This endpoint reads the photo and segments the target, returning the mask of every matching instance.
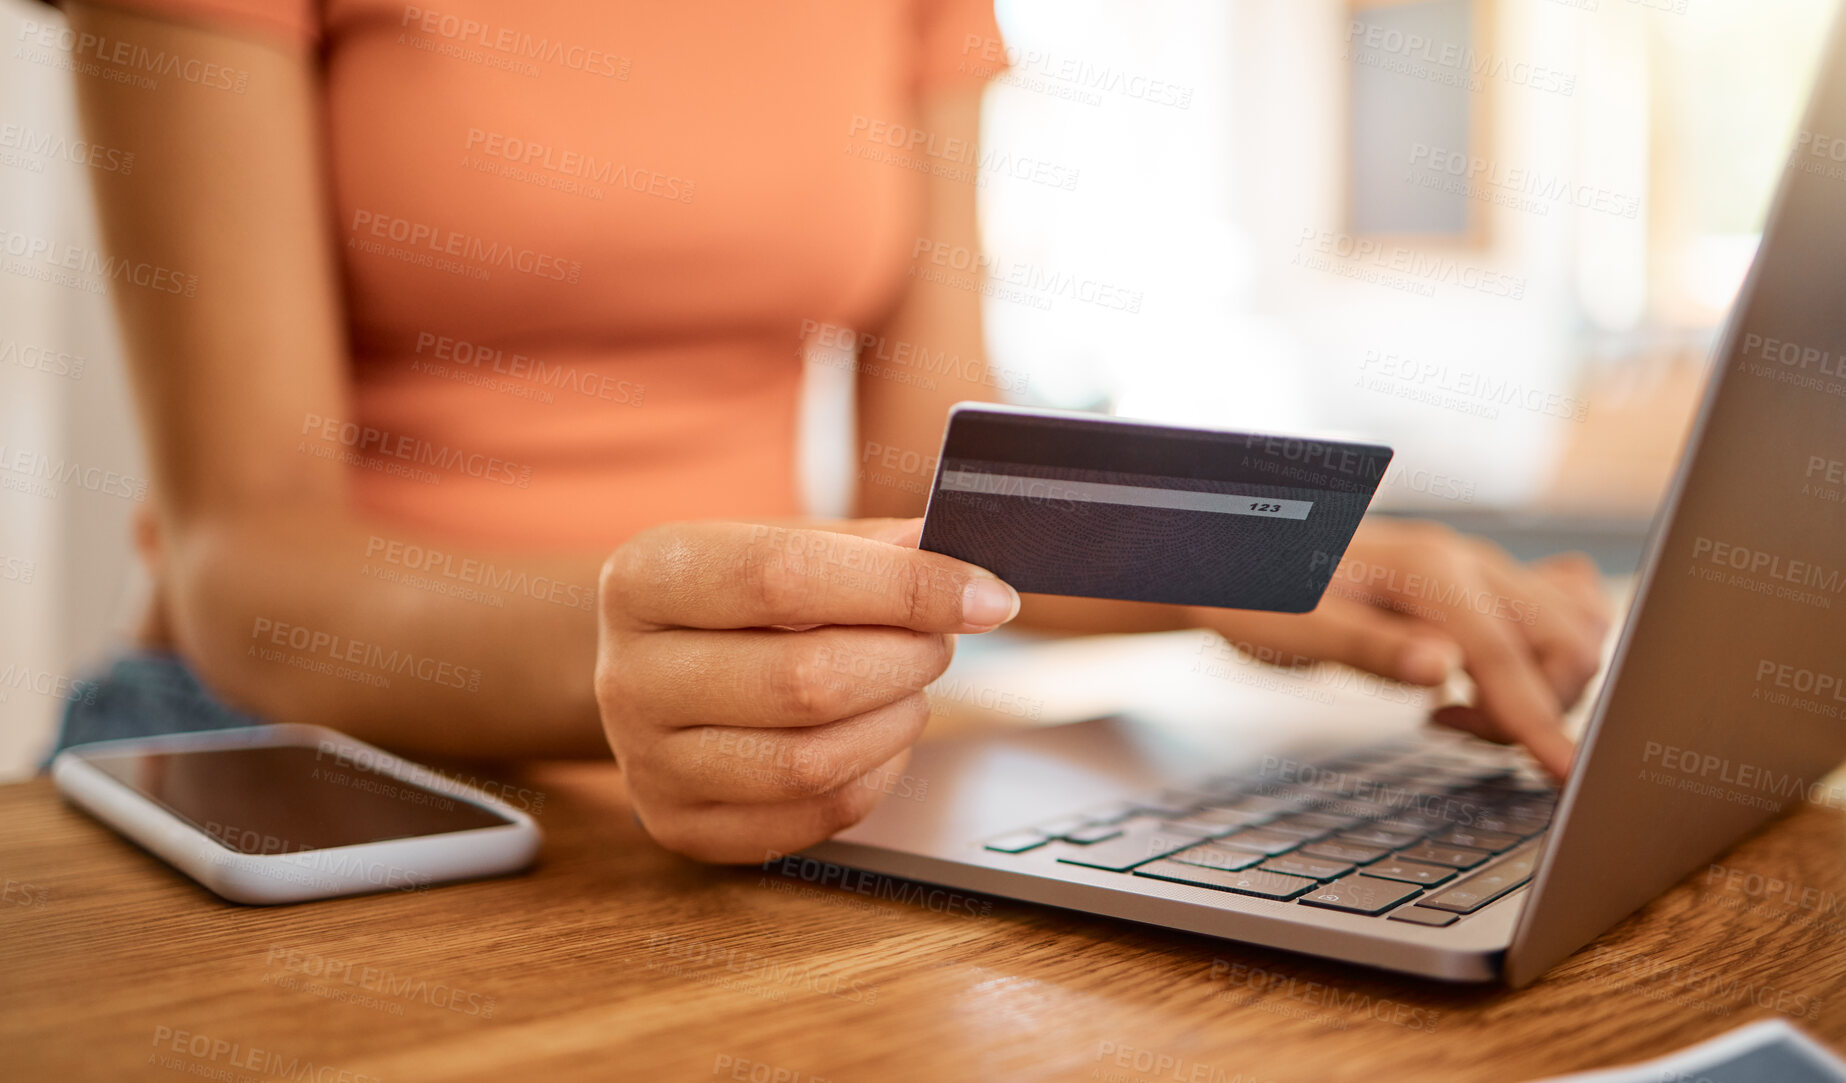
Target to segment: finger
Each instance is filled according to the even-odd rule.
[[[923,520],[919,518],[904,519],[883,518],[877,519],[840,520],[817,520],[798,524],[808,528],[849,534],[906,548],[917,548],[920,542]],[[801,631],[820,626],[813,624],[772,625],[790,631]]]
[[[1613,609],[1599,567],[1590,557],[1580,552],[1566,552],[1545,557],[1531,563],[1530,567],[1563,591],[1587,622],[1596,628],[1599,639],[1606,636],[1612,624]]]
[[[923,522],[921,517],[899,518],[763,520],[766,525],[846,534],[914,549],[920,540]]]
[[[1449,628],[1464,651],[1467,668],[1477,689],[1478,702],[1474,705],[1484,711],[1501,739],[1510,738],[1527,747],[1546,769],[1561,778],[1567,770],[1574,749],[1563,731],[1559,702],[1528,643],[1504,621],[1475,613],[1471,608],[1453,608]],[[1477,581],[1469,585],[1475,590],[1486,589]]]
[[[1442,707],[1432,712],[1431,720],[1440,725],[1458,730],[1498,744],[1509,745],[1519,743],[1495,718],[1480,708],[1466,705],[1451,705]],[[1569,746],[1569,756],[1560,764],[1549,762],[1534,755],[1541,765],[1554,779],[1561,781],[1566,777],[1577,748],[1572,742]]]
[[[953,640],[944,635],[877,626],[828,626],[805,631],[671,629],[634,637],[622,656],[624,676],[619,694],[626,702],[651,704],[647,724],[666,729],[737,722],[749,727],[809,727],[856,715],[919,691],[943,673],[953,656]]]
[[[847,521],[838,528],[849,533],[855,533],[862,537],[906,548],[916,549],[920,543],[924,520],[920,516],[906,519],[875,519]]]
[[[908,759],[905,751],[878,766],[865,777],[826,795],[787,802],[755,804],[720,804],[639,811],[645,829],[665,847],[698,860],[712,863],[762,865],[817,843],[863,819],[880,802],[885,780],[901,776]]]
[[[862,776],[915,742],[929,719],[929,705],[926,696],[919,693],[853,717],[815,727],[772,729],[744,727],[703,727],[671,733],[650,747],[645,758],[649,786],[678,804],[787,802],[825,795]]]
[[[1246,653],[1263,660],[1289,659],[1339,662],[1395,680],[1425,686],[1440,684],[1462,661],[1461,648],[1432,625],[1347,598],[1330,588],[1318,608],[1307,614],[1249,612],[1221,615],[1223,611],[1202,610],[1201,622],[1220,631],[1227,640]]]
[[[1403,587],[1392,588],[1395,578],[1386,577],[1383,584],[1393,596],[1400,593],[1419,606],[1434,606],[1447,617],[1440,624],[1461,647],[1476,690],[1477,706],[1487,714],[1500,735],[1523,743],[1547,769],[1559,774],[1568,769],[1572,746],[1563,732],[1558,698],[1540,667],[1536,649],[1508,622],[1493,615],[1492,592],[1481,568],[1512,561],[1498,547],[1478,539],[1465,539],[1446,528],[1422,527],[1407,535],[1396,556],[1385,561],[1385,566],[1416,570],[1416,576],[1402,578]]]
[[[741,523],[679,523],[643,532],[616,551],[604,567],[601,585],[605,611],[653,627],[743,628],[779,625],[885,625],[929,632],[981,632],[1011,620],[1020,607],[1017,592],[982,568],[945,556],[838,532]]]
[[[1517,741],[1490,715],[1480,708],[1464,704],[1452,704],[1439,707],[1431,712],[1430,719],[1442,726],[1464,732],[1490,742],[1503,745],[1516,745]]]
[[[1546,577],[1516,564],[1495,562],[1484,566],[1482,575],[1495,593],[1490,605],[1476,605],[1497,618],[1504,617],[1526,638],[1536,652],[1538,665],[1562,706],[1573,705],[1601,666],[1601,637],[1597,629],[1563,589]]]

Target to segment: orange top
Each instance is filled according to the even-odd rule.
[[[311,434],[352,463],[356,499],[367,512],[478,541],[563,549],[606,548],[649,523],[686,518],[797,513],[794,448],[803,322],[864,326],[895,300],[923,196],[915,173],[849,155],[866,123],[910,124],[920,92],[985,74],[998,35],[989,0],[670,0],[541,4],[496,0],[433,0],[440,8],[358,0],[115,0],[126,7],[320,44],[332,182],[351,330],[355,417],[331,420]]]

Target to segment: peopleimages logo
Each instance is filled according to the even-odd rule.
[[[574,150],[569,150],[500,133],[470,127],[464,149],[516,164],[556,173],[590,182],[617,187],[675,202],[690,203],[694,197],[696,181]]]
[[[570,583],[542,575],[532,576],[523,568],[505,568],[470,557],[459,557],[441,550],[371,535],[364,554],[369,558],[380,557],[387,563],[414,571],[438,575],[467,584],[524,596],[587,611],[595,609],[595,590],[593,586]]]
[[[1837,594],[1846,588],[1846,576],[1840,569],[1830,568],[1810,562],[1785,558],[1773,553],[1699,536],[1694,541],[1693,558],[1718,565]]]
[[[480,453],[470,453],[404,434],[397,434],[348,421],[309,413],[304,418],[301,435],[313,435],[322,441],[343,446],[361,454],[370,453],[419,465],[433,466],[485,481],[524,488],[530,487],[531,468]]]
[[[1434,284],[1451,284],[1487,295],[1512,300],[1523,300],[1528,282],[1524,277],[1486,269],[1412,246],[1388,243],[1343,232],[1304,227],[1298,233],[1296,254],[1290,264],[1387,286],[1422,296],[1433,296]]]
[[[497,998],[459,988],[440,980],[433,982],[422,976],[400,974],[392,970],[278,945],[269,947],[265,961],[269,966],[280,962],[283,973],[323,980],[329,986],[342,986],[401,999],[420,1001],[432,1007],[444,1009],[463,1015],[491,1019]],[[401,1008],[392,1014],[401,1014]]]
[[[1584,421],[1588,406],[1583,399],[1525,386],[1513,379],[1484,372],[1451,369],[1450,365],[1369,348],[1359,366],[1360,376],[1358,386],[1403,398],[1451,409],[1492,420],[1499,418],[1499,407],[1506,406],[1575,422]]]
[[[365,238],[391,241],[406,247],[381,252],[399,260],[484,279],[488,268],[499,268],[575,285],[581,280],[582,262],[560,257],[400,217],[361,209],[355,211],[350,227],[356,245],[363,239],[368,246],[376,243]]]
[[[132,173],[135,160],[135,153],[79,139],[73,140],[57,134],[39,131],[18,123],[0,124],[0,150],[15,150],[35,157],[67,161],[105,171],[128,175]]]
[[[1483,88],[1483,80],[1503,80],[1509,84],[1568,97],[1574,93],[1575,74],[1478,50],[1468,46],[1407,33],[1394,27],[1354,19],[1348,24],[1347,55],[1354,63],[1478,93]]]
[[[1699,750],[1649,740],[1644,747],[1642,762],[1672,774],[1688,792],[1705,792],[1685,783],[1706,783],[1744,793],[1770,795],[1763,799],[1733,802],[1769,809],[1780,809],[1783,801],[1794,800],[1831,808],[1846,808],[1846,795],[1821,781],[1811,781],[1801,776]]]
[[[1528,167],[1508,166],[1498,161],[1456,150],[1413,142],[1409,158],[1409,166],[1424,169],[1427,173],[1510,193],[1534,197],[1541,212],[1547,207],[1544,201],[1631,220],[1636,219],[1640,208],[1640,199],[1602,188],[1573,182],[1567,178]]]
[[[1810,345],[1761,335],[1750,331],[1744,336],[1743,354],[1789,368],[1831,377],[1846,377],[1846,360],[1831,351]]]
[[[93,681],[72,678],[54,672],[10,662],[4,669],[0,669],[0,702],[5,702],[5,690],[29,692],[62,700],[92,704],[96,701],[98,684]]]
[[[968,33],[963,38],[960,71],[995,77],[998,81],[1091,104],[1101,104],[1101,93],[1117,94],[1125,99],[1189,110],[1196,88],[1124,69],[1097,64],[1084,58],[1037,49],[1023,49],[1009,45],[1000,38]]]
[[[771,850],[766,852],[762,867],[763,871],[821,886],[829,886],[870,898],[889,900],[953,916],[989,917],[994,907],[991,901],[963,895],[957,892],[906,881],[899,881],[880,874],[845,867],[806,856]]]
[[[105,74],[86,62],[93,60],[100,64],[117,66],[139,76],[138,84],[151,90],[154,84],[144,76],[170,77],[204,88],[245,93],[250,72],[145,46],[138,43],[85,31],[80,33],[67,27],[28,20],[21,21],[18,40],[32,45],[66,51],[86,74]]]
[[[942,137],[924,128],[854,114],[848,127],[848,139],[862,143],[859,156],[914,165],[916,169],[951,178],[976,179],[999,175],[1032,182],[1067,191],[1075,190],[1080,171],[1041,159],[1016,154],[1008,150],[985,146],[964,138],[954,136]],[[938,163],[938,168],[930,169],[918,159],[902,157],[911,154],[919,154]],[[939,168],[943,164],[970,167],[972,171]],[[887,157],[877,150],[882,147],[900,154]]]
[[[5,265],[8,272],[94,293],[103,293],[107,282],[122,286],[130,285],[158,292],[191,298],[197,295],[198,276],[153,263],[105,253],[101,250],[22,233],[0,225],[0,253],[24,261]]]
[[[75,379],[81,379],[87,365],[87,358],[42,345],[22,342],[16,339],[0,339],[0,364],[12,365],[27,371],[33,371]]]
[[[996,368],[984,360],[971,356],[965,358],[946,350],[934,350],[922,345],[813,319],[803,319],[800,331],[803,340],[831,352],[844,361],[844,367],[857,371],[870,364],[884,378],[904,377],[901,382],[917,384],[932,390],[936,387],[936,377],[974,381],[1008,392],[1023,393],[1029,381],[1029,374]],[[832,358],[820,357],[823,363],[838,364]]]
[[[334,663],[348,663],[382,674],[407,675],[426,682],[473,692],[479,689],[481,673],[478,669],[419,655],[411,651],[387,648],[336,634],[259,617],[252,624],[250,653],[265,660],[297,664],[299,668],[315,668],[311,665],[298,665],[322,656]],[[292,658],[270,648],[285,648],[301,654]]]
[[[813,964],[784,963],[756,953],[705,941],[682,934],[655,931],[650,934],[646,947],[680,963],[719,969],[738,975],[747,982],[759,982],[834,996],[869,1006],[877,1001],[878,989],[862,980],[816,971]],[[675,966],[669,973],[683,973],[682,968]],[[770,999],[782,1000],[779,993]]]
[[[1123,312],[1139,313],[1145,297],[1144,292],[1023,262],[1007,262],[986,252],[918,236],[913,244],[911,276],[964,289],[979,287],[982,276],[989,280],[985,285],[999,290],[1001,299],[1016,300],[1047,310],[1055,297]],[[963,272],[968,278],[959,279],[945,271]]]
[[[1222,980],[1232,987],[1242,987],[1260,996],[1276,996],[1310,1005],[1367,1017],[1411,1030],[1435,1030],[1439,1022],[1442,1011],[1412,1005],[1358,991],[1342,991],[1323,983],[1242,962],[1214,959],[1209,976],[1212,981]]]
[[[228,1072],[233,1069],[286,1079],[319,1083],[383,1083],[378,1077],[294,1055],[162,1025],[154,1027],[152,1041],[154,1051],[148,1062],[176,1072],[213,1078],[233,1078]],[[188,1062],[178,1055],[190,1056],[193,1060]]]
[[[556,400],[556,392],[603,400],[623,405],[641,406],[646,389],[645,385],[594,370],[556,364],[521,353],[424,331],[417,334],[414,352],[420,357],[429,356],[448,365],[442,366],[418,359],[411,360],[411,371],[421,371],[549,405]]]
[[[0,444],[0,471],[27,479],[51,482],[91,492],[137,501],[145,500],[150,485],[146,479],[120,473],[116,471]],[[49,493],[55,498],[57,490],[51,489]],[[1,483],[0,488],[14,488]]]
[[[539,37],[527,32],[413,6],[405,6],[399,26],[450,41],[470,44],[522,60],[544,62],[586,74],[626,80],[632,64],[628,58],[586,46]]]

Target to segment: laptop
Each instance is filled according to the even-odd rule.
[[[1427,727],[1368,744],[1377,730],[1345,711],[1314,718],[1225,718],[1226,741],[1185,744],[1158,719],[1124,717],[922,743],[907,771],[929,782],[928,800],[886,799],[867,819],[804,856],[892,876],[1445,980],[1525,984],[1787,808],[1827,798],[1820,782],[1846,751],[1846,29],[1836,24],[1755,260],[1719,341],[1699,411],[1668,492],[1654,520],[1630,605],[1568,779],[1559,790],[1537,775],[1522,753]]]

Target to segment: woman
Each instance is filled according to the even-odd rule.
[[[1281,615],[1018,596],[983,570],[915,549],[920,497],[876,456],[862,475],[854,521],[795,526],[795,406],[804,333],[842,328],[967,359],[983,355],[977,292],[907,275],[914,252],[977,248],[974,186],[861,153],[874,126],[903,125],[946,147],[975,143],[982,85],[1000,52],[989,3],[963,0],[525,6],[486,0],[436,10],[372,0],[125,0],[69,5],[86,138],[137,153],[133,174],[98,177],[99,216],[112,254],[171,269],[183,292],[123,287],[116,296],[157,495],[137,537],[158,589],[142,638],[154,653],[118,668],[93,711],[74,710],[64,738],[120,732],[140,692],[175,688],[186,704],[171,729],[259,719],[321,723],[412,754],[517,757],[616,755],[641,821],[662,844],[706,861],[749,861],[814,842],[865,815],[878,790],[853,781],[901,766],[928,713],[920,688],[948,664],[953,639],[1013,620],[1077,631],[1210,627],[1231,639],[1432,686],[1464,664],[1480,689],[1480,706],[1447,712],[1454,725],[1525,744],[1555,773],[1569,763],[1558,717],[1592,675],[1606,618],[1586,562],[1571,557],[1522,568],[1487,545],[1426,524],[1369,523],[1350,551],[1354,559],[1536,607],[1533,624],[1504,621],[1463,604],[1392,611],[1393,586],[1333,592],[1313,615]],[[865,446],[932,452],[949,403],[991,395],[980,365],[924,389],[902,378],[902,350],[869,350],[856,371],[858,433]]]

